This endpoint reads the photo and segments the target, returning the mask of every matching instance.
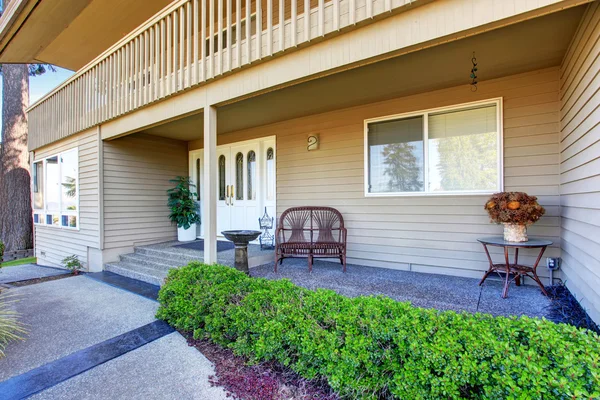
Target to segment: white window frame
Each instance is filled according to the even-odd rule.
[[[499,97],[478,101],[458,104],[454,105],[423,110],[368,119],[364,120],[364,191],[365,197],[392,197],[437,196],[452,196],[487,195],[503,191],[504,185],[504,178],[503,163],[504,159],[503,150],[503,98]],[[429,182],[429,170],[428,163],[429,159],[428,148],[428,120],[429,114],[450,111],[457,111],[483,105],[496,105],[497,128],[496,128],[498,137],[497,144],[497,155],[498,187],[494,190],[445,191],[443,192],[436,191],[406,192],[396,192],[374,193],[369,192],[369,162],[368,125],[372,123],[421,116],[423,117],[423,154],[424,176],[424,188],[427,189]]]
[[[43,163],[43,182],[41,182],[43,189],[43,209],[34,209],[32,205],[33,214],[40,214],[42,217],[39,222],[33,224],[37,226],[43,226],[58,229],[62,229],[78,231],[80,230],[80,184],[79,161],[79,155],[78,146],[64,151],[47,156],[32,163],[32,168],[35,168],[36,163]],[[77,160],[76,198],[77,210],[65,212],[62,208],[62,191],[60,194],[58,203],[59,207],[58,211],[48,211],[47,206],[47,197],[48,192],[47,187],[47,174],[48,170],[47,165],[47,160],[54,157],[58,157],[59,161],[59,179],[62,186],[62,162],[60,161],[63,154],[71,152],[71,150],[75,152]],[[46,216],[49,214],[59,214],[62,219],[62,215],[71,215],[76,216],[76,227],[62,226],[59,220],[59,225],[47,224],[46,221]],[[33,185],[34,183],[32,179],[32,203],[34,200]]]

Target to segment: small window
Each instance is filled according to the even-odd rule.
[[[49,211],[59,211],[60,209],[61,190],[60,181],[61,177],[59,159],[57,155],[46,159],[46,168],[47,172],[46,177],[46,188],[47,192],[46,209]]]
[[[77,190],[78,184],[77,179],[78,163],[76,151],[70,151],[65,153],[61,154],[61,185],[62,187],[61,212],[72,211],[77,211]],[[63,224],[63,226],[68,226],[67,224]]]
[[[43,169],[44,165],[43,161],[34,163],[33,168],[33,189],[34,197],[34,209],[39,210],[43,210],[44,206],[44,176]]]
[[[211,37],[207,37],[205,41],[205,53],[208,57],[210,54],[210,45],[212,41],[213,47],[213,53],[215,54],[219,52],[218,39],[218,34],[216,33]],[[237,24],[233,23],[231,26],[231,44],[235,45],[237,41]],[[241,40],[245,41],[247,35],[246,20],[245,18],[241,20],[241,30],[240,34]],[[221,38],[222,42],[221,50],[227,48],[227,30],[226,28],[222,30]],[[256,16],[253,14],[251,17],[251,21],[250,32],[251,36],[255,35],[256,31]]]
[[[247,156],[247,199],[250,200],[256,200],[256,176],[257,172],[256,167],[256,155],[254,151],[250,151]]]
[[[224,201],[225,201],[226,197],[226,159],[224,155],[220,155],[218,163],[219,179],[219,200]]]
[[[367,145],[366,154],[367,195],[412,194],[453,194],[490,193],[502,190],[500,113],[501,101],[490,102],[473,105],[414,113],[409,116],[375,120],[366,124]]]
[[[197,200],[200,201],[201,199],[201,192],[200,194],[201,188],[201,162],[200,158],[196,158],[196,184]]]
[[[369,181],[370,193],[419,192],[424,190],[423,120],[422,116],[374,123],[369,125]]]
[[[236,165],[235,196],[236,200],[244,200],[243,185],[243,181],[244,177],[243,173],[244,169],[243,167],[244,161],[244,157],[242,153],[237,153],[236,158]]]
[[[273,148],[268,148],[266,155],[266,200],[275,200],[275,167],[274,152]]]

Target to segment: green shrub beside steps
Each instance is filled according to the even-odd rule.
[[[593,332],[544,320],[525,317],[510,318],[417,308],[382,296],[349,298],[328,290],[311,291],[297,286],[287,280],[273,281],[249,277],[229,267],[192,263],[186,267],[171,270],[159,296],[160,306],[157,316],[182,331],[193,332],[194,338],[207,338],[255,362],[276,360],[308,379],[324,378],[337,393],[346,398],[446,399],[451,398],[501,399],[577,399],[600,398],[600,337]]]

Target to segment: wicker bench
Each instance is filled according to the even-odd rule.
[[[304,257],[308,258],[309,273],[311,272],[314,258],[338,258],[343,266],[343,271],[346,272],[346,238],[347,234],[342,215],[336,209],[329,207],[306,207],[296,207],[288,209],[281,214],[276,232],[275,261],[274,271],[277,272],[277,265],[282,263],[284,258],[297,258]]]

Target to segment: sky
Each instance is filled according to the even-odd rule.
[[[56,72],[49,71],[42,75],[29,78],[30,89],[30,105],[58,86],[63,82],[73,75],[73,71],[68,70],[56,67]],[[2,96],[0,96],[0,111],[2,106]],[[2,81],[0,78],[0,91],[2,87]],[[0,114],[0,128],[1,126],[1,112]]]

